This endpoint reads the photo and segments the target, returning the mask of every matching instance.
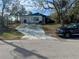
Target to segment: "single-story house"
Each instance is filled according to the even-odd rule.
[[[24,15],[20,16],[21,25],[22,24],[27,24],[25,23],[32,24],[47,24],[45,23],[49,22],[50,19],[46,16],[39,13],[35,13],[35,14]]]

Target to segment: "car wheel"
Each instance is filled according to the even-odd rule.
[[[68,38],[72,35],[69,33],[65,33],[65,35],[63,35],[67,38]]]

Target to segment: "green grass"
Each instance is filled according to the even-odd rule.
[[[20,32],[13,30],[9,30],[11,31],[2,32],[4,33],[0,34],[0,39],[9,40],[20,40],[23,35],[24,34],[18,33]]]

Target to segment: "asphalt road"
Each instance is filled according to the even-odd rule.
[[[79,59],[79,40],[71,40],[67,39],[69,40],[63,39],[61,40],[57,39],[59,40],[52,39],[54,40],[48,40],[50,39],[46,40],[12,40],[14,41],[6,40],[0,40],[0,59]]]

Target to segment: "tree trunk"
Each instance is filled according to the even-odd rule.
[[[3,32],[5,30],[4,19],[4,8],[5,8],[3,4],[3,6],[1,15],[0,24],[0,32]]]
[[[4,4],[2,10],[1,22],[1,26],[3,27],[4,25],[4,7],[5,9]]]

